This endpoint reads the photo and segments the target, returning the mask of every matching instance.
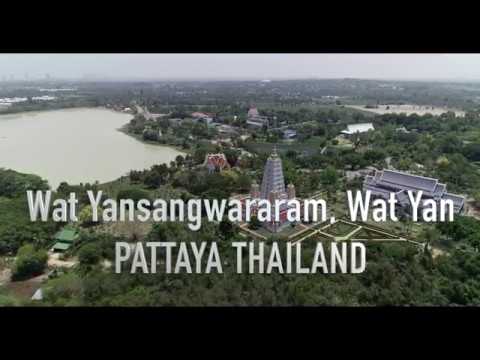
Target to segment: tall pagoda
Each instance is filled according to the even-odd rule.
[[[270,192],[275,191],[279,193],[285,193],[285,184],[284,179],[281,159],[278,155],[277,151],[275,147],[272,153],[267,160],[264,171],[263,178],[261,186],[261,197],[268,200]]]
[[[256,182],[252,182],[252,187],[250,193],[250,198],[256,200],[265,199],[269,201],[272,207],[272,214],[275,214],[275,201],[283,199],[288,200],[295,198],[295,188],[293,184],[288,185],[288,191],[285,184],[281,159],[275,147],[272,153],[267,160],[264,170],[264,173],[260,189]],[[287,216],[288,204],[282,204],[280,210],[280,222],[270,221],[263,222],[263,227],[272,232],[280,232],[285,226],[289,224],[287,220]],[[258,209],[257,207],[254,211],[255,213]]]

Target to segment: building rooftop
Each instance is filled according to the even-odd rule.
[[[281,159],[278,155],[276,147],[274,147],[273,151],[267,160],[264,171],[261,187],[261,197],[266,199],[272,191],[276,191],[280,193],[285,193],[285,185]]]
[[[63,242],[57,242],[52,248],[53,251],[64,251],[68,250],[71,246],[71,243]]]
[[[211,114],[209,114],[201,112],[194,112],[190,115],[194,118],[198,118],[211,117]]]
[[[383,170],[382,177],[381,175],[380,181],[389,183],[394,184],[401,185],[426,191],[433,193],[438,183],[437,179],[430,178],[411,174],[390,170]]]
[[[449,193],[445,193],[445,194],[443,197],[443,198],[448,200],[452,200],[453,203],[455,208],[459,208],[463,207],[465,199],[464,197],[454,194]]]
[[[222,170],[226,168],[230,168],[230,166],[224,153],[217,153],[215,154],[211,153],[207,153],[205,159],[203,166],[205,166],[210,170],[216,170],[214,169]]]
[[[64,228],[55,234],[54,239],[60,242],[64,242],[71,243],[75,241],[78,236],[78,233],[73,229],[66,229]]]
[[[40,288],[36,290],[34,294],[31,298],[31,300],[35,300],[39,301],[43,300],[43,292],[42,288]]]
[[[456,211],[460,211],[464,205],[465,199],[462,195],[451,194],[446,192],[446,184],[439,183],[437,179],[406,173],[390,170],[377,171],[373,177],[369,175],[365,177],[363,185],[364,190],[369,190],[374,196],[381,196],[385,198],[389,197],[389,193],[395,193],[396,197],[400,204],[408,204],[409,200],[405,191],[411,190],[416,191],[422,191],[425,198],[432,198],[436,200],[443,199],[452,200]]]
[[[260,115],[257,108],[255,107],[251,107],[253,108],[250,108],[248,112],[247,117],[259,117]]]
[[[287,129],[283,131],[283,134],[284,138],[291,138],[296,136],[297,134],[296,130],[291,129]]]
[[[371,123],[362,123],[358,124],[351,124],[347,125],[347,129],[341,132],[344,134],[351,135],[356,133],[360,133],[367,132],[370,130],[374,130],[373,124]]]

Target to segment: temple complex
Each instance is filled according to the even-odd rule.
[[[377,170],[375,174],[366,176],[363,185],[363,191],[369,190],[372,196],[382,198],[387,200],[392,192],[394,193],[399,207],[408,214],[411,212],[411,206],[407,191],[412,191],[416,193],[422,190],[422,203],[428,199],[432,199],[438,202],[442,199],[447,199],[452,200],[454,207],[454,212],[458,214],[463,210],[465,198],[462,196],[446,192],[446,184],[440,183],[437,179],[420,176],[407,173],[390,170]]]
[[[230,169],[230,165],[227,160],[225,154],[221,153],[213,154],[215,153],[208,153],[205,157],[204,163],[201,165],[207,168],[209,173],[218,172],[228,169]]]
[[[289,184],[286,188],[283,173],[282,162],[280,157],[277,153],[275,148],[267,160],[265,167],[261,186],[254,181],[251,185],[250,193],[241,200],[244,202],[248,199],[252,201],[252,206],[250,210],[252,215],[255,215],[261,207],[260,200],[269,200],[271,207],[272,221],[266,221],[262,223],[263,228],[275,233],[280,231],[290,224],[287,218],[288,205],[284,204],[280,205],[279,213],[280,215],[280,221],[275,221],[274,216],[276,209],[275,201],[283,199],[288,201],[295,198],[295,185]]]
[[[247,114],[247,120],[246,122],[249,127],[256,128],[261,128],[264,126],[268,127],[269,125],[269,121],[268,117],[264,116],[261,116],[256,107],[251,107],[253,108],[250,108]]]

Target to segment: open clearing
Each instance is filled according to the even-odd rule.
[[[466,112],[456,109],[451,109],[444,107],[440,107],[420,105],[402,104],[404,105],[379,105],[375,108],[366,108],[365,105],[344,105],[347,107],[354,109],[371,112],[378,114],[389,114],[398,113],[396,114],[404,113],[407,115],[415,114],[420,115],[430,114],[435,115],[440,115],[445,113],[449,111],[453,112],[457,115],[455,116],[464,117]]]
[[[44,274],[27,280],[21,281],[10,282],[6,285],[7,293],[12,295],[16,298],[22,300],[30,300],[35,292],[48,277],[46,274]]]

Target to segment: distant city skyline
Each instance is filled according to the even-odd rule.
[[[0,54],[0,78],[6,80],[35,80],[58,79],[83,80],[95,79],[100,80],[210,80],[315,79],[348,78],[390,80],[427,80],[480,81],[480,54]]]

